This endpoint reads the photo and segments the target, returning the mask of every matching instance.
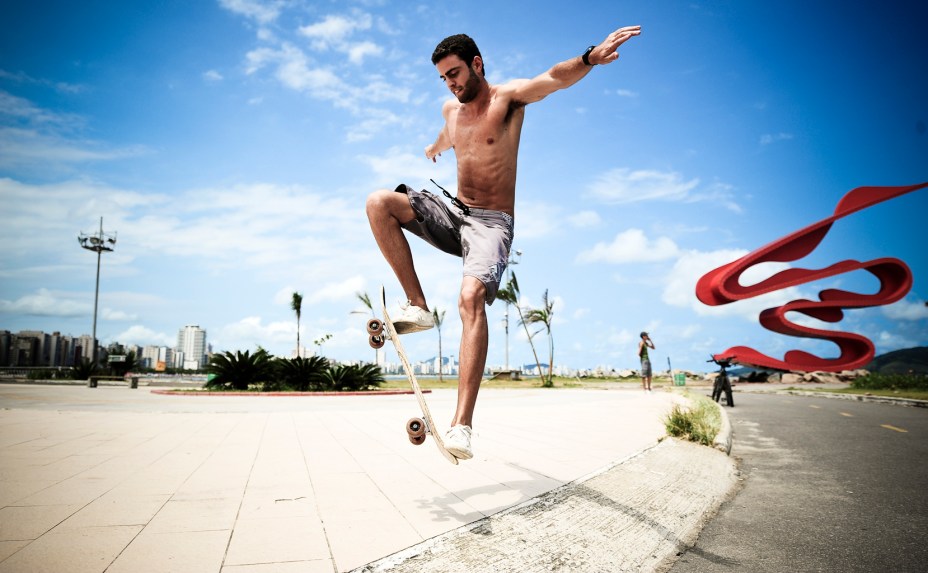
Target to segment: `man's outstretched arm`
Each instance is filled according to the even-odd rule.
[[[584,77],[596,65],[605,65],[616,61],[619,57],[618,48],[629,39],[640,34],[641,26],[631,26],[621,28],[608,35],[603,42],[593,48],[587,57],[589,65],[583,61],[582,57],[578,56],[557,64],[546,72],[530,80],[516,80],[508,84],[512,89],[512,98],[514,102],[526,104],[537,102],[554,92],[571,86]]]
[[[450,100],[443,105],[442,112],[446,122],[437,137],[435,142],[425,147],[425,153],[426,157],[437,163],[437,158],[442,152],[451,148],[452,144],[447,125],[449,111],[452,104]]]

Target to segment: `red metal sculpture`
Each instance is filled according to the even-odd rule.
[[[715,356],[720,359],[729,358],[741,364],[785,370],[804,371],[837,371],[859,368],[870,362],[875,354],[874,346],[870,340],[857,334],[812,328],[794,323],[786,318],[786,312],[798,312],[826,322],[836,323],[843,319],[843,310],[885,305],[900,300],[912,287],[912,273],[903,261],[895,258],[881,258],[865,262],[844,260],[822,269],[791,268],[780,272],[755,285],[742,286],[738,280],[748,268],[763,262],[785,262],[797,260],[811,253],[820,243],[836,220],[879,203],[928,186],[923,184],[901,187],[860,187],[849,192],[839,201],[833,215],[754,251],[701,277],[696,286],[697,299],[708,305],[717,306],[856,270],[867,270],[881,282],[879,292],[870,295],[829,288],[820,292],[818,301],[796,300],[781,306],[764,310],[759,317],[761,325],[772,331],[791,336],[829,340],[837,344],[841,355],[834,359],[825,359],[803,351],[793,350],[786,353],[783,360],[778,360],[748,347],[735,346]]]

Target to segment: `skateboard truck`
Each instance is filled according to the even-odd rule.
[[[369,345],[375,349],[381,349],[385,344],[386,340],[386,336],[384,333],[384,323],[380,319],[372,318],[367,322],[367,331],[369,335]]]

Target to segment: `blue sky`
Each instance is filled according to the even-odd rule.
[[[303,343],[331,334],[322,352],[335,359],[372,359],[355,291],[373,293],[385,282],[391,303],[404,298],[370,235],[363,207],[368,192],[402,182],[427,189],[430,177],[452,190],[456,185],[453,153],[432,164],[422,154],[442,126],[440,104],[449,97],[430,61],[431,50],[445,35],[468,32],[481,48],[491,83],[537,75],[559,61],[578,55],[619,26],[641,24],[643,33],[622,47],[619,62],[593,70],[582,82],[527,108],[519,167],[514,248],[524,252],[516,271],[526,305],[538,306],[546,288],[555,305],[555,362],[578,368],[635,366],[638,332],[648,329],[658,348],[651,355],[656,366],[705,370],[708,355],[736,345],[752,346],[779,359],[791,347],[834,358],[834,345],[771,334],[756,321],[760,310],[831,287],[874,293],[874,279],[855,272],[720,308],[705,307],[693,295],[699,275],[829,215],[845,192],[863,185],[905,185],[928,181],[928,49],[923,39],[928,7],[924,2],[598,2],[568,7],[560,2],[257,1],[5,2],[0,20],[0,291],[0,329],[91,332],[96,256],[79,248],[75,237],[98,227],[119,233],[115,252],[103,256],[98,334],[101,341],[174,346],[178,329],[190,323],[204,327],[215,350],[265,349],[287,356],[295,346],[296,320],[288,305],[293,291],[303,292]],[[910,265],[915,281],[909,296],[893,305],[850,312],[835,328],[869,336],[879,353],[928,343],[928,258],[925,253],[928,190],[921,190],[841,220],[802,265],[815,269],[845,259],[900,258]],[[414,254],[430,304],[448,312],[442,332],[445,354],[456,354],[461,325],[455,310],[461,264],[414,239]],[[503,304],[490,306],[491,338],[488,365],[504,364]],[[411,335],[404,344],[414,361],[436,355],[437,334]],[[533,362],[525,335],[513,321],[509,339],[510,364]]]

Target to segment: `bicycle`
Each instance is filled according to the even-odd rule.
[[[718,403],[724,391],[726,399],[727,406],[734,407],[732,388],[726,369],[731,366],[732,360],[729,358],[718,360],[714,356],[706,362],[713,362],[720,367],[719,373],[713,385],[712,399]]]

